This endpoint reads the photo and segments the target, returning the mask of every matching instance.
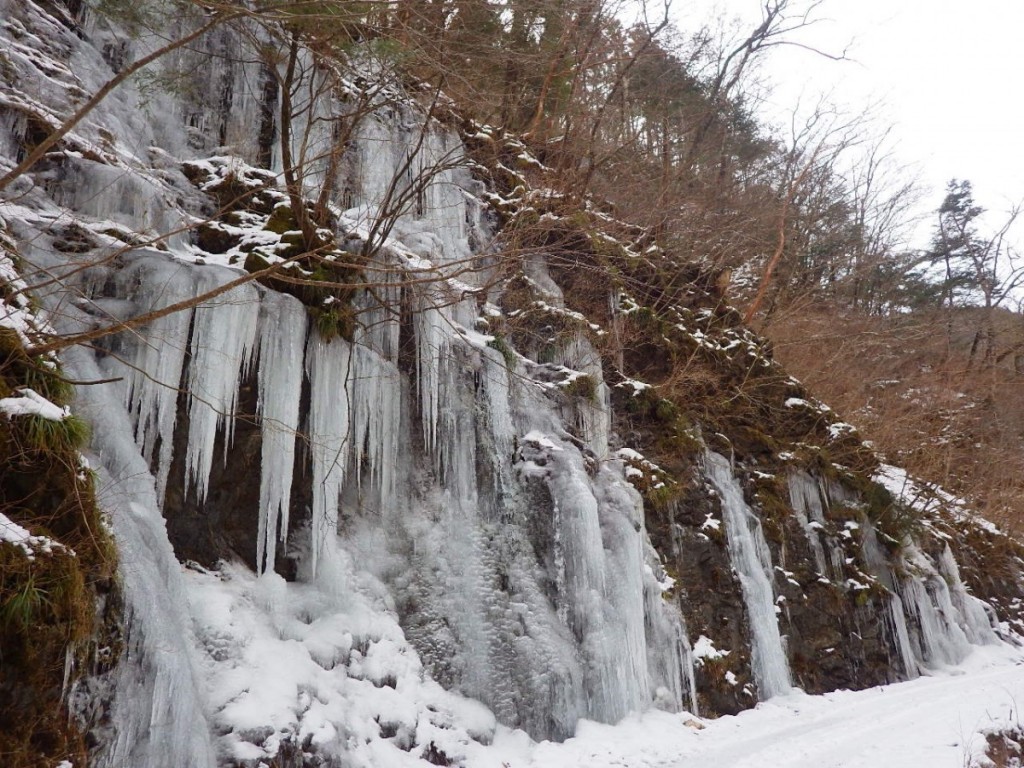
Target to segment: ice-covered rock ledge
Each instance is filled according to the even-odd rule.
[[[461,136],[396,91],[362,117],[341,149],[324,127],[350,107],[352,82],[309,107],[308,147],[339,149],[337,165],[311,163],[306,193],[335,173],[319,262],[295,246],[304,236],[279,177],[281,149],[263,141],[281,128],[261,66],[244,36],[227,29],[181,53],[168,73],[187,73],[187,88],[143,95],[132,83],[100,106],[36,172],[17,181],[1,210],[41,288],[57,274],[62,290],[41,292],[65,333],[104,327],[180,302],[180,310],[66,354],[75,379],[120,381],[82,388],[77,406],[92,419],[102,501],[118,538],[126,603],[124,655],[108,677],[109,728],[97,730],[96,764],[148,768],[260,764],[373,766],[551,761],[601,737],[664,728],[673,740],[701,703],[725,713],[790,690],[885,683],[961,661],[975,644],[993,641],[989,617],[960,581],[951,543],[928,531],[923,546],[875,528],[880,513],[861,494],[794,459],[824,448],[857,456],[859,439],[773,364],[760,341],[719,302],[700,307],[699,273],[687,285],[695,305],[653,313],[646,259],[670,259],[655,246],[619,242],[603,230],[606,214],[557,210],[566,199],[499,162],[492,169],[466,157]],[[20,0],[0,0],[0,32],[20,89],[0,104],[0,155],[9,165],[38,129],[106,79],[119,30]],[[670,399],[665,384],[644,379],[676,354],[701,361],[717,395],[738,381],[763,384],[748,413],[714,431],[681,419],[699,386]],[[518,215],[538,220],[538,247],[506,252],[498,225]],[[648,296],[585,280],[606,258]],[[497,149],[538,174],[546,172],[519,141],[506,136]],[[272,277],[221,291],[255,265],[282,266]],[[542,237],[570,234],[579,252],[551,254]],[[470,141],[497,147],[497,132],[478,126]],[[628,330],[637,344],[616,351],[610,341]],[[530,741],[577,735],[567,748]]]

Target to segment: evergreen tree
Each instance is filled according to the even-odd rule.
[[[953,179],[947,185],[947,193],[938,211],[938,222],[926,260],[936,271],[939,288],[940,303],[950,309],[958,304],[969,300],[984,288],[983,281],[987,278],[983,254],[986,245],[977,233],[977,220],[984,210],[975,204],[971,182]]]

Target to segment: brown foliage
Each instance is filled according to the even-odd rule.
[[[871,317],[819,305],[792,307],[768,329],[779,360],[821,398],[833,405],[888,457],[922,479],[939,484],[972,502],[986,517],[1017,532],[1024,529],[1024,375],[1015,368],[1013,348],[1024,341],[1024,320],[1006,311],[998,316],[1000,349],[1010,351],[996,364],[972,368],[970,351],[982,309],[963,308],[953,313],[951,331],[947,337],[947,314],[932,310],[887,317]]]

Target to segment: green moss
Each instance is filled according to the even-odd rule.
[[[517,361],[517,356],[515,352],[509,344],[504,335],[500,333],[496,333],[491,340],[487,342],[487,346],[499,352],[504,359],[508,368],[514,369]]]
[[[0,541],[0,669],[4,694],[0,699],[0,754],[5,768],[55,764],[64,758],[85,766],[87,758],[86,742],[68,714],[62,691],[93,663],[100,622],[96,609],[101,593],[108,595],[116,588],[113,578],[116,562],[114,545],[101,520],[95,497],[93,475],[82,468],[79,450],[88,440],[87,423],[73,415],[52,421],[33,414],[0,419],[0,508],[11,521],[52,542],[49,547],[34,546],[31,558],[19,546]],[[17,337],[0,333],[0,392],[6,394],[29,387],[61,407],[71,399],[71,387],[50,361],[29,357]],[[65,681],[65,668],[71,669],[72,679]],[[107,635],[115,634],[113,627],[106,628]]]
[[[595,231],[591,225],[586,231],[588,238],[590,247],[594,254],[606,260],[621,260],[626,258],[626,251],[623,245],[617,241],[605,237],[600,233]]]
[[[349,303],[335,302],[329,305],[318,307],[310,307],[309,312],[320,336],[327,341],[339,337],[351,342],[354,337],[356,322],[355,310]]]
[[[293,274],[290,270],[279,276],[271,275],[261,278],[260,282],[275,290],[292,295],[305,305],[320,335],[326,339],[339,337],[352,341],[357,323],[357,311],[353,304],[358,285],[361,279],[360,257],[356,254],[340,251],[334,253],[336,261],[318,260],[309,272],[300,272],[301,282],[294,282],[285,278]],[[247,256],[244,267],[251,273],[264,270],[271,265],[264,255],[254,251]],[[299,240],[297,233],[294,237],[285,238],[291,241]],[[294,243],[289,247],[299,249],[303,246]]]
[[[309,252],[306,247],[301,233],[295,232],[289,232],[284,235],[274,249],[274,254],[278,259],[297,262],[304,263],[305,259],[301,258]]]
[[[632,415],[640,415],[646,413],[646,405],[640,397],[636,396],[631,396],[623,399],[621,409],[626,413]]]
[[[896,501],[890,492],[878,483],[870,482],[862,484],[858,490],[866,507],[865,511],[869,519],[876,520],[883,518],[896,505]]]
[[[766,541],[779,547],[783,546],[786,540],[784,523],[782,518],[769,515],[762,516],[762,528]]]
[[[590,375],[584,374],[571,379],[562,386],[563,391],[572,396],[592,401],[596,401],[597,397],[597,386],[594,378]]]
[[[660,330],[663,324],[662,321],[653,310],[645,306],[643,306],[629,315],[636,325],[649,329]]]
[[[869,589],[857,589],[853,591],[854,601],[855,605],[859,608],[862,608],[868,605],[872,602],[872,595]]]
[[[667,456],[677,458],[698,455],[705,447],[698,434],[691,429],[680,424],[681,420],[677,420],[670,431],[655,438],[654,443],[656,453],[660,456]]]
[[[243,267],[248,272],[253,273],[260,272],[270,267],[271,264],[266,255],[255,250],[247,254]]]
[[[757,505],[762,512],[765,519],[781,520],[791,513],[791,508],[785,496],[773,489],[762,486],[757,489],[754,494],[754,498]]]
[[[921,520],[916,511],[903,504],[893,504],[881,513],[874,522],[878,531],[890,548],[898,550],[907,541],[913,538],[921,526]]]
[[[641,490],[642,495],[654,509],[661,511],[668,509],[680,499],[684,490],[681,484],[675,482],[665,477],[659,483],[651,484]]]
[[[734,449],[739,455],[758,456],[777,455],[782,451],[782,447],[774,437],[760,427],[743,424],[730,426],[727,413],[724,422],[721,426],[720,432],[728,434]]]
[[[663,422],[675,422],[679,417],[679,408],[670,400],[662,398],[657,401],[654,408],[654,412],[657,419]]]
[[[586,211],[580,208],[575,208],[572,212],[562,218],[563,226],[572,230],[590,235],[594,232],[594,221],[590,214]]]

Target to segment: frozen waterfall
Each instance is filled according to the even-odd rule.
[[[732,563],[739,578],[750,624],[753,673],[761,700],[790,691],[792,686],[788,661],[779,629],[775,599],[772,582],[772,565],[769,551],[762,532],[760,521],[746,503],[741,489],[733,474],[730,462],[718,453],[706,452],[705,465],[708,478],[719,494]]]
[[[581,718],[609,723],[650,707],[695,712],[698,695],[685,616],[699,623],[723,606],[684,583],[690,562],[731,584],[730,563],[742,594],[724,596],[739,626],[745,606],[754,680],[762,700],[791,690],[786,642],[780,633],[770,549],[727,459],[706,452],[703,473],[720,500],[726,538],[705,536],[684,514],[668,520],[631,485],[617,449],[645,446],[611,410],[610,351],[549,274],[543,247],[505,257],[482,182],[474,178],[455,122],[434,121],[396,89],[354,122],[336,167],[318,159],[304,178],[312,186],[336,171],[330,219],[338,253],[359,253],[368,290],[347,283],[339,292],[355,319],[351,335],[325,338],[301,301],[255,281],[67,355],[71,378],[122,382],[81,388],[76,408],[92,421],[101,500],[117,539],[126,607],[126,650],[110,678],[112,731],[97,765],[169,768],[287,764],[287,748],[309,749],[322,764],[372,768],[448,758],[453,765],[494,738],[497,722],[543,740],[572,737]],[[277,117],[260,54],[237,30],[226,28],[167,61],[182,86],[153,96],[154,121],[139,108],[136,87],[128,82],[80,127],[86,138],[110,132],[111,165],[64,152],[50,179],[20,198],[10,226],[28,263],[72,271],[78,284],[50,300],[56,316],[89,329],[188,301],[240,277],[245,259],[209,252],[189,235],[198,220],[224,225],[229,216],[182,171],[196,164],[258,171],[267,185],[282,152],[265,142]],[[867,524],[862,547],[880,584],[888,671],[951,664],[994,636],[984,606],[966,591],[949,548],[884,552]],[[508,347],[511,309],[497,309],[512,274],[526,278],[553,312],[579,317],[539,363]],[[826,530],[835,488],[806,472],[789,475],[790,502],[810,544],[813,578],[839,580],[846,563]],[[300,103],[295,152],[315,155],[336,140],[325,117],[353,109],[347,95]],[[90,92],[110,70],[89,34],[119,35],[87,28],[55,32]],[[547,364],[594,384],[591,396],[574,396],[538,371]],[[231,210],[231,225],[257,239],[278,237],[252,210]],[[183,519],[213,541],[201,563],[186,562]],[[37,86],[56,114],[78,97],[55,79]],[[70,224],[81,229],[83,254],[61,252],[54,241]],[[0,152],[15,156],[6,135],[11,117],[0,110]],[[750,704],[745,685],[728,692],[738,707]],[[148,246],[137,244],[183,224],[185,228]]]
[[[187,605],[187,588],[181,569],[168,540],[158,505],[154,479],[141,452],[132,439],[133,431],[129,416],[110,387],[96,386],[80,388],[74,407],[101,428],[94,431],[92,450],[99,456],[99,502],[108,513],[118,546],[119,568],[125,603],[125,649],[112,677],[113,701],[109,722],[115,738],[98,753],[95,765],[112,768],[130,765],[148,768],[213,768],[218,762],[205,714],[206,705]],[[78,347],[67,354],[64,362],[70,374],[86,380],[104,377],[91,354]]]

